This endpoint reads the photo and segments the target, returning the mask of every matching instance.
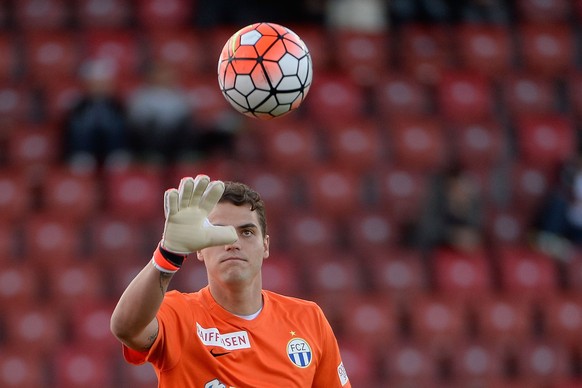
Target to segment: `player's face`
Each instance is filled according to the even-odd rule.
[[[228,245],[205,248],[198,253],[198,258],[205,263],[210,281],[217,281],[223,283],[239,283],[260,281],[260,272],[263,260],[269,256],[269,237],[262,235],[259,225],[258,217],[255,211],[251,211],[249,205],[237,206],[227,202],[217,204],[208,217],[210,222],[215,225],[232,226],[237,230],[238,241]]]

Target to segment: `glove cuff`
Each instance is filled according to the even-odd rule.
[[[169,273],[174,273],[178,271],[181,267],[186,256],[187,255],[182,255],[171,252],[161,247],[161,244],[159,244],[153,254],[152,263],[156,269],[162,272]]]

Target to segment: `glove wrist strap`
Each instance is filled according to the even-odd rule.
[[[178,271],[181,267],[186,256],[187,255],[182,255],[171,252],[161,247],[161,244],[158,244],[158,246],[154,252],[152,259],[152,263],[156,269],[162,272],[169,273],[174,273]]]

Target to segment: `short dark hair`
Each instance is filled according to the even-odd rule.
[[[250,210],[257,212],[259,224],[263,236],[267,236],[267,225],[265,204],[259,193],[245,184],[239,182],[225,181],[225,190],[219,202],[229,202],[237,206],[250,205]]]

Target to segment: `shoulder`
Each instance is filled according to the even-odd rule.
[[[283,309],[290,312],[296,312],[304,314],[308,313],[316,315],[323,315],[322,310],[316,302],[295,297],[288,296],[280,294],[267,290],[263,290],[263,294],[266,300],[272,305],[274,309]]]

